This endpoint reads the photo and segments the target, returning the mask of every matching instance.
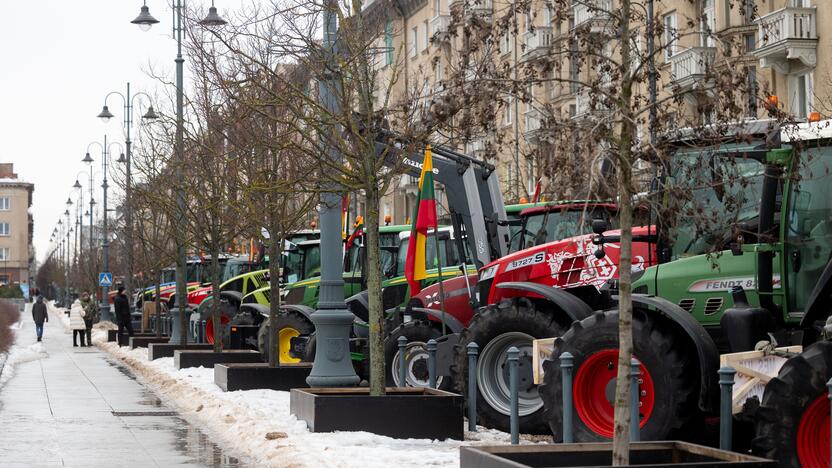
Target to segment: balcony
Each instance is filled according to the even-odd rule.
[[[539,141],[542,131],[544,118],[541,112],[537,109],[532,108],[524,113],[524,137],[529,141],[534,143]]]
[[[490,16],[493,12],[493,0],[449,0],[449,8],[460,8],[464,9],[464,13],[469,16],[475,14],[479,16]]]
[[[531,60],[548,55],[551,47],[553,36],[551,27],[544,27],[537,27],[532,31],[526,32],[524,35],[525,48],[522,55],[522,60]]]
[[[609,110],[603,102],[604,96],[597,94],[590,95],[588,89],[584,88],[575,93],[575,112],[572,118],[576,120],[588,119],[592,119],[596,117],[600,117],[609,112]]]
[[[759,46],[754,52],[755,57],[760,58],[760,67],[770,67],[782,74],[798,74],[815,67],[817,62],[817,52],[818,38],[816,26],[816,8],[806,8],[788,7],[773,12],[761,17],[757,20],[758,28],[758,42]]]
[[[602,33],[608,31],[611,18],[610,13],[612,10],[612,0],[578,0],[573,6],[574,25],[573,30],[582,29],[587,29],[592,33]]]
[[[473,138],[465,144],[465,153],[469,156],[484,160],[487,158],[487,154],[491,140],[488,136],[478,136]]]
[[[712,47],[694,47],[683,51],[675,55],[670,58],[671,66],[671,84],[681,92],[690,91],[696,89],[700,89],[704,83],[705,77],[715,58],[716,49]]]
[[[431,18],[430,25],[431,37],[440,39],[446,37],[448,32],[451,19],[451,15],[438,15]]]

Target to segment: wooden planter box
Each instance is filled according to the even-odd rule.
[[[290,412],[299,419],[305,421],[311,432],[364,431],[396,438],[440,439],[463,439],[463,398],[459,395],[439,390],[420,388],[388,388],[385,396],[370,396],[368,388],[297,388],[290,391]]]
[[[168,343],[170,339],[166,337],[159,338],[154,336],[150,337],[140,337],[134,336],[129,338],[129,345],[130,349],[135,349],[141,347],[146,348],[149,344],[154,343]],[[120,342],[124,335],[119,337]]]
[[[214,346],[210,344],[171,344],[166,341],[161,343],[152,343],[148,344],[148,359],[152,361],[153,360],[166,357],[173,357],[176,350],[211,350]]]
[[[190,349],[174,351],[174,366],[178,369],[194,367],[199,367],[214,368],[217,363],[262,363],[263,359],[260,352],[249,350],[223,350],[219,354],[210,349],[192,350]]]
[[[576,443],[572,444],[460,447],[460,468],[511,468],[554,467],[567,468],[590,467],[598,468],[611,466],[612,443]],[[699,467],[738,467],[751,468],[776,467],[776,462],[751,456],[678,441],[664,442],[635,442],[631,444],[630,463],[627,467],[649,466],[654,467],[682,467],[686,468]]]
[[[215,364],[214,369],[214,383],[224,391],[263,389],[286,391],[296,388],[307,388],[306,379],[312,368],[312,363],[285,364],[275,368],[269,367],[267,363],[258,362],[254,363],[233,363]]]
[[[118,335],[118,330],[108,330],[108,341],[113,342],[117,342],[119,346],[128,346],[130,337],[126,334]],[[156,336],[155,334],[151,334],[145,333],[146,334],[138,333],[134,333],[133,337],[142,337],[147,338]]]

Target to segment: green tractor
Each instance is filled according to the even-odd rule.
[[[757,454],[779,460],[780,466],[829,466],[829,404],[826,385],[832,374],[832,282],[832,132],[828,122],[785,126],[772,140],[765,122],[755,129],[740,128],[734,141],[702,149],[689,141],[673,154],[662,178],[662,206],[656,226],[634,230],[634,248],[646,254],[633,276],[633,336],[635,357],[641,362],[640,423],[642,440],[694,439],[702,435],[706,420],[717,415],[719,397],[718,372],[721,357],[764,350],[757,373],[768,384],[739,404],[738,420],[749,421],[754,430],[734,432],[734,446],[740,448],[750,447]],[[592,309],[585,300],[569,302],[570,284],[556,284],[542,296],[556,306],[570,305],[571,320],[559,323],[552,339],[538,340],[538,348],[551,347],[550,359],[542,362],[542,383],[537,390],[544,409],[533,414],[547,424],[557,440],[562,436],[562,401],[561,372],[557,356],[566,351],[574,356],[575,437],[577,441],[605,441],[612,437],[615,378],[618,347],[618,316],[614,280],[598,289]],[[578,257],[602,259],[616,248],[617,234],[600,229],[579,255],[545,262],[553,277],[564,279],[570,274],[590,276],[602,267],[617,269],[617,264],[588,263],[575,270]],[[514,308],[531,306],[541,310],[539,299],[525,295],[513,297]],[[766,357],[786,358],[778,369],[765,369]]]

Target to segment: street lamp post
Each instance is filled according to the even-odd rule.
[[[66,203],[67,208],[66,212],[67,216],[67,225],[70,230],[70,233],[75,233],[77,238],[77,232],[73,228],[69,216],[71,216],[69,210],[72,208],[73,204],[71,197],[68,197]],[[67,259],[68,270],[72,270],[72,261],[74,246],[74,242],[68,242],[69,245]],[[73,278],[73,282],[75,282],[75,278]]]
[[[92,165],[93,159],[90,155],[89,150],[90,146],[95,145],[101,146],[102,156],[102,161],[103,181],[101,186],[103,190],[103,201],[102,250],[102,270],[109,273],[109,243],[108,220],[108,173],[110,161],[110,154],[107,135],[104,135],[104,141],[103,145],[97,142],[93,142],[88,145],[87,152],[84,159],[81,161],[90,164],[92,174]],[[102,296],[99,308],[102,321],[112,321],[113,317],[111,316],[108,298],[110,288],[106,285],[102,285]],[[115,145],[121,145],[118,143],[112,143]]]
[[[110,96],[115,94],[122,98],[124,105],[124,127],[126,136],[125,141],[125,157],[119,161],[125,163],[125,208],[124,212],[125,220],[125,246],[127,266],[124,283],[128,296],[132,294],[133,270],[133,231],[131,197],[131,176],[132,148],[131,131],[133,123],[133,112],[135,105],[134,100],[140,96],[144,96],[151,102],[150,96],[145,93],[141,92],[131,96],[130,84],[128,81],[125,94],[115,91],[108,93],[105,97],[103,109],[97,116],[106,123],[115,116],[108,110],[107,101]],[[148,120],[154,120],[159,117],[155,112],[152,105],[148,105],[147,112],[140,118]]]
[[[66,243],[65,252],[66,256],[64,272],[65,274],[65,292],[66,302],[69,306],[70,301],[68,273],[69,267],[69,246],[70,242],[71,230],[69,220],[70,213],[67,207],[64,214],[66,219],[65,227],[66,225]]]
[[[182,53],[182,38],[184,30],[183,16],[184,0],[175,0],[173,32],[177,42],[176,69],[176,113],[175,154],[177,162],[175,172],[175,187],[177,208],[180,212],[179,225],[180,232],[176,239],[176,289],[177,307],[179,318],[171,335],[170,344],[187,344],[187,308],[183,305],[187,303],[186,277],[187,260],[183,238],[186,227],[184,217],[185,203],[184,194],[181,186],[182,176],[181,169],[185,162],[183,145],[184,131],[184,73],[183,69],[184,59]],[[159,22],[150,13],[145,0],[139,14],[131,23],[139,26],[143,31],[147,31],[155,24]],[[212,2],[209,14],[200,24],[210,27],[224,25],[225,21],[219,16]]]
[[[311,316],[318,336],[316,353],[312,370],[306,380],[311,387],[332,387],[357,385],[359,380],[350,361],[349,344],[349,329],[353,322],[353,316],[347,309],[344,300],[343,275],[343,264],[340,260],[342,250],[340,202],[341,196],[331,188],[321,193],[321,270],[320,293],[317,310]],[[327,61],[334,61],[335,40],[337,31],[336,0],[329,0],[323,16],[324,24],[323,46]],[[329,112],[337,113],[339,104],[335,94],[336,78],[330,75],[319,83],[320,101]],[[328,144],[328,157],[336,161],[341,157],[337,148]]]

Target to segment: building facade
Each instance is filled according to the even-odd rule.
[[[18,178],[11,163],[0,163],[0,269],[0,285],[21,284],[30,282],[34,260],[33,240],[33,219],[30,209],[32,205],[32,200],[34,185]]]
[[[535,0],[521,4],[497,0],[375,0],[365,4],[365,10],[385,9],[384,21],[371,48],[380,100],[405,101],[414,107],[414,118],[426,117],[447,95],[464,94],[466,87],[483,88],[492,93],[477,100],[493,100],[493,113],[484,107],[477,107],[472,118],[490,122],[455,133],[453,127],[437,130],[434,140],[496,165],[507,203],[516,203],[530,198],[538,181],[557,173],[555,148],[547,146],[555,132],[552,121],[586,121],[599,112],[589,97],[612,80],[604,75],[610,72],[586,56],[596,54],[619,60],[620,44],[611,18],[620,8],[619,0]],[[734,87],[731,120],[765,119],[774,110],[797,121],[830,117],[830,70],[832,62],[824,52],[832,47],[832,38],[818,34],[818,26],[832,19],[832,3],[815,0],[654,0],[656,98],[662,105],[660,130],[705,124],[725,116],[713,108],[713,101],[726,98],[712,86],[715,79]],[[382,201],[382,215],[390,215],[394,223],[405,223],[411,215],[417,181],[412,177],[404,177]],[[646,19],[642,16],[631,21],[634,62],[647,59]],[[592,33],[609,38],[591,51],[584,50]],[[649,132],[646,112],[639,121],[639,138],[646,138]],[[642,11],[649,0],[634,0],[634,11]],[[641,97],[648,96],[648,83],[642,82],[638,91]],[[552,180],[544,192],[558,192]],[[494,82],[511,83],[503,86],[490,85]]]

